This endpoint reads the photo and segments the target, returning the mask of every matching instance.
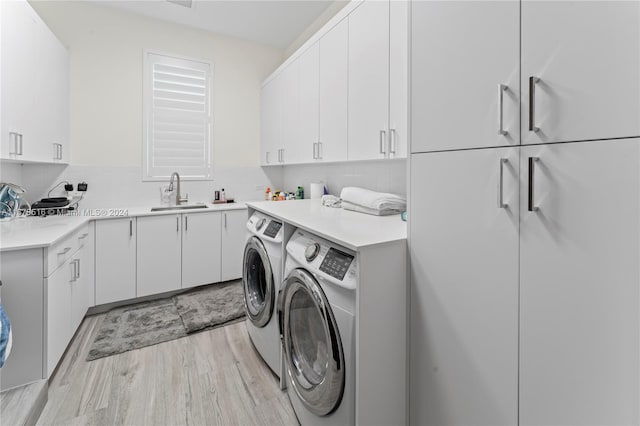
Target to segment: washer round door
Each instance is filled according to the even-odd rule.
[[[247,315],[253,324],[259,327],[263,327],[269,322],[274,310],[274,301],[275,297],[274,280],[271,266],[269,258],[263,243],[256,237],[252,237],[248,241],[245,247],[243,265],[243,276],[244,294],[246,310]]]
[[[344,355],[338,328],[332,311],[323,290],[312,275],[303,269],[294,269],[283,283],[281,306],[283,315],[282,324],[283,340],[290,385],[307,408],[316,415],[323,416],[331,413],[339,406],[344,392],[345,380]]]

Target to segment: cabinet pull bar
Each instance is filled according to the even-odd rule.
[[[80,270],[81,272],[80,264],[80,259],[77,259],[75,260],[76,264],[76,269],[77,267],[76,274],[76,279],[79,279],[80,277]]]
[[[227,226],[227,215],[225,212],[224,217],[224,227],[226,230]]]
[[[265,158],[266,164],[269,164],[269,152],[266,152],[265,154]]]
[[[184,217],[185,219],[185,231],[188,231],[188,216],[185,215]]]
[[[176,216],[176,231],[179,232],[179,216]]]
[[[71,272],[70,282],[72,282],[76,281],[77,276],[77,272],[76,261],[74,260],[73,259],[70,263],[71,268],[70,272]]]
[[[537,132],[541,129],[535,126],[535,88],[537,83],[540,82],[540,78],[532,76],[529,79],[529,131]]]
[[[498,208],[507,209],[509,204],[504,202],[504,165],[509,162],[507,158],[500,158],[499,166],[498,193]]]
[[[316,153],[317,147],[317,143],[313,143],[313,159],[317,159],[317,155]]]
[[[19,146],[20,148],[18,156],[19,155],[23,155],[23,135],[21,134],[19,134]]]
[[[130,232],[130,237],[134,236],[133,235],[132,223],[133,221],[134,220],[130,219],[130,224],[129,228]]]
[[[504,130],[503,115],[504,91],[508,90],[508,86],[499,83],[498,88],[498,134],[504,136],[508,134],[508,131]]]
[[[390,149],[389,147],[390,154],[396,154],[396,131],[393,127],[391,130],[390,128]]]
[[[322,144],[323,143],[319,141],[318,144],[318,159],[323,159]]]
[[[9,132],[10,144],[14,145],[13,146],[13,151],[10,151],[10,154],[18,155],[18,133],[14,132]]]
[[[535,163],[539,161],[539,157],[529,157],[528,160],[528,211],[533,212],[538,211],[538,207],[534,205],[534,175]]]
[[[386,149],[385,145],[386,139],[386,130],[380,130],[380,154],[386,155]]]
[[[60,252],[58,252],[58,255],[63,255],[67,253],[71,250],[71,247],[67,247]]]

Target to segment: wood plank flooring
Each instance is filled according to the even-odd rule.
[[[0,425],[33,425],[35,424],[47,401],[47,382],[45,379],[13,389],[4,391],[0,395]]]
[[[49,385],[49,399],[38,421],[38,425],[73,425],[80,424],[103,425],[298,425],[285,391],[280,391],[277,379],[256,352],[249,339],[244,322],[194,334],[187,337],[89,362],[85,360],[96,331],[105,314],[86,317]]]

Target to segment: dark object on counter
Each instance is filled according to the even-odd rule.
[[[304,199],[304,190],[302,186],[298,186],[297,189],[296,199]]]
[[[214,201],[220,201],[220,191],[217,191],[217,189],[214,193]]]
[[[32,204],[31,209],[36,215],[41,216],[53,215],[58,214],[62,214],[66,213],[69,209],[70,201],[65,197],[55,197],[53,198],[45,198]]]

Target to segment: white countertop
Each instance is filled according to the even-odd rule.
[[[317,199],[307,200],[247,202],[247,206],[300,228],[356,251],[370,247],[407,239],[407,223],[402,221],[399,214],[388,216],[376,216],[345,210],[341,208],[333,208],[322,206],[321,201]]]
[[[186,213],[191,214],[246,209],[246,205],[242,203],[231,203],[227,204],[207,204],[208,208],[185,210],[174,210],[155,212],[151,212],[151,207],[145,207],[97,209],[80,209],[78,213],[84,213],[84,216],[62,215],[56,215],[44,217],[26,217],[0,221],[0,251],[18,250],[25,249],[47,247],[54,244],[90,221],[95,220],[113,219],[131,217],[149,216]]]

